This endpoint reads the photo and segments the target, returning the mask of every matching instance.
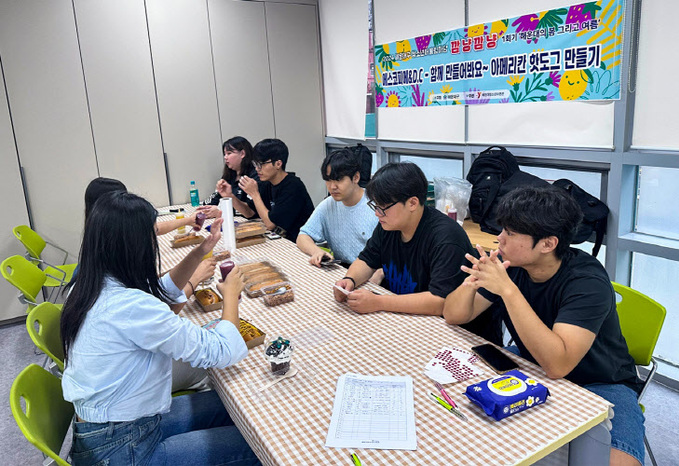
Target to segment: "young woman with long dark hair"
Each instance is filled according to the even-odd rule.
[[[231,419],[214,391],[170,398],[171,360],[180,358],[194,366],[223,368],[237,363],[247,355],[247,349],[238,329],[238,297],[244,285],[237,267],[218,287],[224,298],[221,322],[213,330],[205,330],[176,315],[171,309],[182,294],[181,290],[205,254],[211,250],[220,238],[221,219],[216,220],[210,236],[193,250],[170,272],[159,278],[160,260],[155,228],[157,212],[149,202],[133,194],[116,191],[101,196],[87,218],[79,260],[80,269],[64,305],[61,323],[61,332],[65,353],[65,368],[62,380],[64,398],[73,403],[77,417],[71,454],[73,464],[101,464],[116,465],[145,464],[258,464],[257,460]]]
[[[215,192],[205,202],[208,206],[198,209],[205,212],[211,218],[219,216],[219,211],[215,207],[222,198],[231,198],[235,209],[247,218],[255,217],[257,213],[244,191],[239,186],[239,182],[242,176],[246,176],[258,180],[258,176],[253,164],[253,147],[245,137],[235,136],[225,141],[222,147],[225,161],[222,177],[217,183]]]

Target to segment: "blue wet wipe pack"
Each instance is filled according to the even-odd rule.
[[[465,394],[470,400],[480,406],[485,412],[496,420],[500,420],[517,413],[544,403],[550,394],[548,389],[534,379],[529,377],[517,370],[511,370],[504,374],[467,387]]]

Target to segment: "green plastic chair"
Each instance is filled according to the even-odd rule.
[[[644,366],[652,365],[638,398],[640,402],[657,369],[657,362],[653,357],[653,352],[663,325],[666,314],[666,310],[663,306],[647,296],[626,286],[612,282],[615,292],[620,296],[621,300],[617,302],[617,309],[622,333],[627,343],[629,352],[637,365]],[[644,436],[644,442],[652,463],[655,466],[656,462],[646,436]],[[640,403],[641,409],[645,410],[644,406]]]
[[[10,390],[10,407],[16,422],[25,437],[46,456],[50,458],[59,465],[69,465],[66,461],[59,457],[60,450],[74,414],[74,409],[71,403],[64,400],[60,381],[57,377],[35,364],[31,364],[22,371],[15,379]],[[22,409],[21,402],[23,397],[26,409]]]
[[[27,252],[26,256],[31,261],[37,265],[39,263],[44,264],[44,270],[49,276],[57,277],[61,280],[67,282],[71,280],[77,264],[64,264],[69,255],[67,251],[51,243],[46,242],[42,237],[28,226],[21,225],[13,228],[13,232],[15,236],[24,246]],[[48,244],[58,250],[65,254],[62,265],[52,265],[40,258],[43,251]],[[45,286],[51,287],[58,286],[56,281],[52,278],[48,277]]]
[[[33,308],[30,312],[27,318],[26,323],[28,333],[35,345],[47,355],[56,365],[59,371],[63,373],[64,367],[64,355],[60,332],[60,322],[62,311],[59,307],[49,302],[44,302]]]
[[[38,294],[41,290],[43,286],[48,286],[47,283],[48,274],[42,270],[25,258],[19,255],[14,255],[4,260],[0,266],[0,271],[5,279],[22,293],[19,297],[19,301],[28,305],[28,311],[31,311],[34,307],[38,305]],[[52,277],[56,283],[55,288],[67,283],[55,277]]]

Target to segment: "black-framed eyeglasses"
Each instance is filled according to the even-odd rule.
[[[373,201],[368,201],[367,204],[371,209],[379,215],[382,216],[386,216],[386,211],[398,203],[398,201],[394,202],[391,204],[385,207],[381,207],[376,205]]]
[[[264,165],[274,162],[271,160],[267,160],[269,161],[261,162],[253,162],[253,166],[256,170],[260,170]]]

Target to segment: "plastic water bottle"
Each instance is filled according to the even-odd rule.
[[[195,181],[191,181],[190,184],[190,200],[192,207],[196,207],[200,205],[199,196],[198,190],[195,184]]]

